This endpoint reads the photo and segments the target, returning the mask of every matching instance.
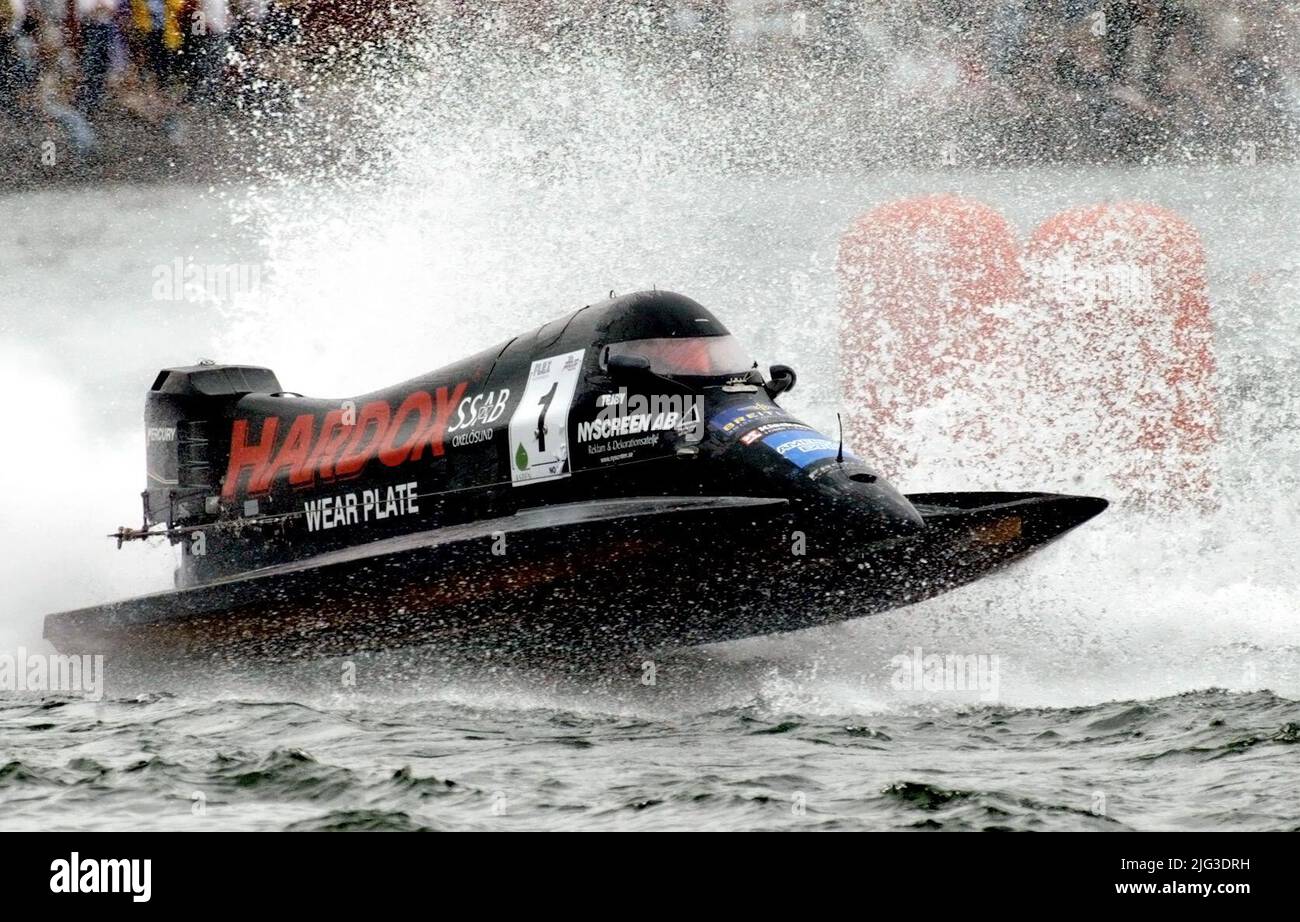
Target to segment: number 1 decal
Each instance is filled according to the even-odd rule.
[[[519,485],[568,477],[571,471],[568,441],[568,417],[581,369],[585,349],[533,361],[523,395],[509,423],[512,484]]]
[[[546,415],[558,389],[559,382],[555,381],[548,392],[543,396],[539,402],[540,411],[538,419],[538,427],[535,434],[539,453],[545,453]]]

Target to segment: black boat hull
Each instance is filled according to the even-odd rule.
[[[963,585],[1018,560],[1103,511],[1105,500],[1039,493],[957,493],[908,496],[927,524],[918,534],[852,546],[834,532],[804,532],[785,499],[744,497],[635,497],[542,507],[495,519],[387,538],[199,586],[48,616],[44,635],[61,653],[97,653],[125,657],[277,658],[344,654],[414,645],[448,649],[571,655],[680,647],[811,628],[906,606]]]

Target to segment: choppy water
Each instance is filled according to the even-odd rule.
[[[1295,769],[1300,732],[1295,702],[1267,693],[1190,692],[1171,697],[1062,708],[908,706],[854,714],[821,712],[763,695],[718,709],[657,714],[558,706],[541,693],[511,703],[462,693],[449,700],[433,688],[427,695],[288,700],[242,696],[201,699],[157,693],[96,703],[68,699],[4,700],[0,713],[6,760],[0,767],[5,829],[141,829],[787,829],[1108,830],[1163,829],[1296,830]]]
[[[5,395],[0,473],[0,653],[39,649],[42,614],[169,586],[173,559],[165,546],[115,550],[103,534],[138,517],[143,480],[140,417],[144,390],[158,368],[206,357],[272,365],[288,389],[326,395],[360,392],[424,372],[607,293],[660,285],[710,305],[763,362],[790,362],[801,374],[791,411],[829,427],[839,406],[835,258],[839,233],[869,205],[910,193],[957,190],[999,207],[1022,235],[1061,208],[1104,200],[1140,198],[1173,208],[1194,223],[1206,240],[1225,433],[1218,455],[1217,507],[1156,517],[1119,506],[1017,569],[908,610],[802,635],[752,640],[656,660],[650,686],[643,662],[457,668],[409,655],[260,669],[110,676],[103,701],[0,691],[0,828],[595,828],[1294,829],[1300,826],[1300,323],[1300,232],[1285,217],[1300,211],[1296,169],[1279,166],[854,173],[785,178],[726,170],[706,129],[634,106],[616,80],[561,87],[563,151],[532,135],[490,138],[506,103],[476,96],[482,112],[401,109],[373,138],[383,168],[280,178],[248,188],[127,187],[23,193],[0,199],[0,393]],[[1122,491],[1124,487],[1060,466],[962,465],[933,443],[899,485],[911,490],[977,488]],[[241,303],[156,299],[157,272],[177,259],[259,268],[258,287]],[[895,658],[916,651],[997,657],[997,689],[965,692],[899,688]]]

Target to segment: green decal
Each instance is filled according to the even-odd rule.
[[[529,458],[528,454],[522,441],[518,447],[515,456],[515,461],[516,465],[520,471],[526,470],[528,466]]]

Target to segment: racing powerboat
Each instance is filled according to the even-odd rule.
[[[776,403],[797,381],[790,367],[775,365],[766,377],[722,323],[700,304],[679,294],[651,290],[592,304],[439,371],[349,400],[316,399],[285,392],[272,370],[250,366],[207,364],[161,370],[145,399],[147,479],[141,527],[118,529],[118,543],[165,538],[181,552],[175,589],[46,617],[45,635],[60,652],[264,656],[327,655],[414,645],[495,650],[654,650],[809,628],[905,606],[971,582],[1028,554],[1103,511],[1105,499],[1039,493],[932,493],[903,496],[841,441],[795,419]]]

